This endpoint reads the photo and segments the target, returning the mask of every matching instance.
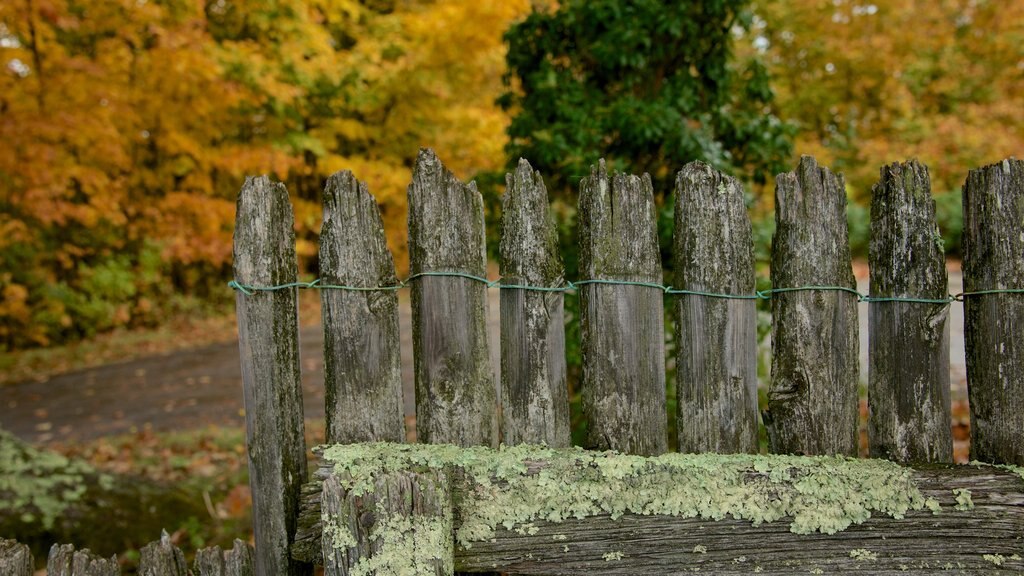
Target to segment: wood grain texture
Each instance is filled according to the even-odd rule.
[[[748,519],[720,519],[627,513],[617,518],[602,514],[580,518],[570,516],[559,522],[534,521],[505,528],[498,526],[493,536],[454,549],[454,568],[461,572],[488,572],[496,570],[511,574],[670,574],[697,571],[716,574],[778,574],[811,573],[843,574],[853,572],[888,574],[907,572],[927,575],[944,569],[966,574],[1024,571],[1024,479],[1020,472],[989,466],[959,466],[930,464],[911,467],[909,480],[923,499],[931,499],[940,507],[937,514],[926,508],[896,518],[876,512],[863,522],[834,533],[795,534],[791,530],[792,517],[755,525]],[[455,506],[453,530],[458,532],[464,511],[460,506],[472,500],[481,486],[456,470],[449,470],[451,499]],[[350,510],[343,514],[358,531],[359,521],[377,522],[375,517]],[[322,482],[332,481],[334,463],[325,463],[313,476]],[[376,510],[370,495],[350,501],[362,511]],[[755,484],[765,481],[755,463],[743,480]],[[716,484],[683,476],[677,480],[715,489]],[[796,472],[789,477],[794,486],[816,476]],[[546,464],[541,460],[527,462],[531,474],[537,474]],[[319,513],[319,499],[309,498],[303,508]],[[580,465],[591,471],[595,466],[589,461]],[[837,479],[837,493],[845,489]],[[833,499],[829,506],[843,505]],[[723,497],[709,494],[709,500]],[[309,535],[318,539],[319,531]]]
[[[660,289],[641,286],[588,284],[580,287],[583,411],[588,424],[587,448],[612,449],[632,454],[649,455],[663,453],[667,448],[664,342],[663,293]],[[656,229],[656,217],[650,178],[617,173],[609,176],[603,159],[581,183],[579,203],[580,273],[584,279],[631,281],[661,283],[662,275]]]
[[[350,443],[370,441],[404,442],[405,435],[399,343],[398,296],[396,291],[357,291],[323,289],[321,295],[324,337],[327,437],[328,443]],[[398,282],[392,256],[386,244],[383,225],[377,205],[364,182],[358,182],[350,171],[333,174],[327,181],[323,202],[324,218],[320,238],[320,275],[322,284],[366,287],[395,286]]]
[[[21,544],[14,540],[0,538],[0,574],[11,576],[33,576],[34,572],[34,559],[28,546]]]
[[[500,295],[501,331],[502,440],[505,445],[545,443],[553,447],[567,447],[570,442],[569,408],[566,375],[564,313],[564,294],[560,292],[543,292],[503,288]],[[502,206],[501,273],[502,283],[544,287],[561,287],[564,283],[564,270],[560,254],[556,227],[549,208],[547,191],[540,173],[534,172],[526,160],[520,159],[516,170],[506,175],[506,188]]]
[[[754,300],[732,300],[693,295],[676,295],[673,302],[676,330],[676,367],[678,452],[754,453],[758,451],[757,362],[756,305]],[[737,295],[753,295],[756,289],[751,225],[744,202],[741,183],[701,162],[691,162],[677,174],[675,186],[675,229],[673,243],[675,278],[673,286],[679,289]]]
[[[229,550],[223,550],[218,546],[197,550],[194,564],[194,576],[255,576],[255,571],[252,547],[237,538],[233,543],[233,547]]]
[[[168,535],[165,531],[160,540],[148,544],[140,550],[139,571],[139,576],[188,576],[189,573],[183,552],[172,543]]]
[[[971,457],[983,461],[1024,465],[1024,340],[1021,336],[1024,323],[1024,294],[994,294],[964,297],[966,361],[971,420]],[[1024,289],[1024,161],[1010,159],[970,172],[963,189],[963,273],[965,292],[999,289]]]
[[[497,444],[497,398],[488,349],[486,285],[470,279],[454,277],[419,277],[412,283],[413,334],[417,416],[417,437],[420,442],[491,446]],[[446,169],[431,149],[420,149],[408,191],[409,250],[412,275],[427,272],[459,272],[486,277],[485,235],[482,198],[474,183],[464,184]]]
[[[925,495],[937,499],[946,511],[936,516],[926,511],[908,513],[904,520],[878,516],[835,534],[794,535],[784,521],[753,526],[749,521],[726,519],[716,521],[627,514],[616,521],[607,516],[557,523],[536,522],[536,534],[521,534],[513,530],[500,530],[493,541],[474,543],[470,549],[456,549],[455,568],[465,572],[493,570],[495,563],[509,574],[610,575],[658,575],[698,572],[708,574],[818,574],[905,574],[932,574],[947,570],[962,574],[1018,573],[1024,569],[1024,481],[1014,474],[997,470],[962,467],[918,471],[917,478]],[[974,503],[973,510],[955,512],[954,488],[970,489]]]
[[[871,456],[905,462],[952,462],[952,446],[949,361],[949,306],[944,304],[893,302],[872,302],[869,308],[869,443]],[[871,236],[869,248],[870,296],[874,298],[900,297],[942,299],[948,295],[948,283],[944,252],[936,220],[927,167],[912,160],[903,164],[892,164],[881,169],[881,179],[872,189],[871,216]]]
[[[855,294],[837,291],[802,291],[772,294],[772,380],[768,395],[768,407],[763,415],[772,452],[814,455],[857,455],[858,375],[858,326]],[[813,158],[804,155],[795,171],[776,176],[776,229],[772,246],[771,277],[773,289],[822,285],[856,289],[848,241],[845,186],[842,177],[817,164]]]
[[[447,480],[443,473],[431,472],[418,473],[399,471],[375,478],[372,492],[359,496],[347,492],[333,476],[324,480],[322,492],[322,522],[329,527],[322,541],[325,576],[348,576],[352,574],[381,574],[452,575],[454,537],[451,531],[452,512]],[[339,530],[344,531],[346,543],[337,535]]]
[[[310,569],[290,559],[289,548],[296,525],[300,489],[306,477],[306,457],[299,355],[297,303],[297,289],[290,288],[271,292],[237,293],[236,302],[244,399],[256,553],[255,564],[257,573],[296,576],[308,574]],[[292,209],[285,187],[264,177],[246,179],[238,198],[234,244],[234,270],[237,281],[247,285],[272,286],[295,282],[297,273]]]
[[[49,551],[47,563],[47,576],[119,576],[121,572],[116,556],[109,558],[101,558],[87,549],[76,551],[73,545],[69,544],[58,545],[54,544]],[[0,570],[0,575],[9,573]]]

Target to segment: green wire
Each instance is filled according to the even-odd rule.
[[[757,299],[768,300],[775,294],[803,291],[838,291],[852,294],[861,302],[873,303],[898,302],[947,305],[954,301],[963,302],[965,297],[999,294],[1024,294],[1024,289],[1000,289],[964,292],[942,298],[896,297],[872,297],[849,287],[820,285],[774,288],[749,294],[732,294],[673,288],[653,282],[600,279],[569,281],[563,286],[546,287],[521,284],[502,284],[502,277],[492,281],[483,277],[461,272],[428,271],[416,273],[394,285],[380,286],[358,286],[327,284],[318,279],[307,282],[298,281],[274,286],[259,286],[244,284],[234,280],[228,281],[228,287],[249,296],[259,292],[270,292],[292,288],[357,291],[396,291],[409,286],[412,281],[422,277],[458,277],[482,283],[489,288],[516,289],[543,292],[578,292],[579,287],[586,285],[620,285],[656,288],[669,295],[698,296],[725,299],[753,300]]]

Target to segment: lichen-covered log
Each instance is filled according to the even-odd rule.
[[[442,469],[423,472],[399,471],[375,475],[369,488],[342,486],[344,480],[330,475],[323,482],[321,502],[321,518],[323,529],[322,547],[326,576],[414,574],[444,576],[453,574],[454,540],[452,526],[452,508],[446,475]]]
[[[1024,465],[1024,341],[1021,328],[1024,324],[1024,294],[966,295],[964,302],[967,377],[971,417],[971,454],[976,460]],[[1024,161],[1010,159],[970,172],[963,189],[963,275],[965,292],[1007,289],[1024,289]]]
[[[487,285],[475,280],[458,277],[427,276],[417,278],[412,285],[413,332],[417,439],[421,442],[489,446],[497,443],[497,401],[486,326],[487,304]],[[410,266],[413,275],[428,272],[455,272],[486,277],[485,233],[482,198],[474,183],[464,184],[445,168],[431,149],[420,149],[413,172],[413,180],[408,189],[408,219]]]
[[[713,298],[699,295],[676,295],[674,302],[676,329],[676,367],[678,452],[754,452],[758,451],[756,306],[754,300]],[[677,174],[675,188],[675,229],[674,236],[675,288],[700,292],[752,296],[755,290],[754,260],[751,227],[740,183],[701,162],[691,162]]]
[[[445,473],[450,480],[456,569],[464,572],[499,571],[521,574],[662,574],[698,570],[707,573],[784,573],[809,572],[928,573],[951,568],[972,572],[1024,569],[1024,470],[989,465],[908,467],[884,460],[858,460],[841,457],[664,454],[653,458],[524,445],[498,450],[444,446],[372,444],[327,447],[314,477],[363,497],[351,501],[372,514],[373,505],[366,505],[381,480],[401,471]],[[325,522],[364,517],[347,509],[342,515],[325,514]],[[310,498],[305,505],[319,512],[319,502]]]
[[[165,531],[159,540],[150,543],[140,550],[139,571],[139,576],[188,576],[188,569],[183,552],[171,542],[169,535]]]
[[[247,442],[252,493],[257,573],[287,576],[299,576],[309,573],[309,568],[290,559],[289,549],[296,525],[300,489],[306,477],[306,458],[300,373],[296,287],[272,291],[258,291],[252,294],[237,293],[236,304],[247,433]],[[236,280],[244,285],[277,286],[295,282],[297,273],[292,208],[284,184],[271,182],[266,176],[246,179],[238,198],[234,239],[234,269]]]
[[[553,447],[565,447],[570,445],[569,407],[566,374],[563,293],[503,288],[500,295],[501,317],[502,442],[508,445],[524,443],[545,443]],[[540,173],[534,172],[526,160],[520,159],[517,170],[506,175],[506,188],[502,206],[501,275],[503,284],[551,288],[560,288],[564,283],[564,271],[559,250],[557,231],[549,208],[547,191]]]
[[[869,310],[869,443],[871,456],[904,462],[952,462],[952,450],[949,357],[949,305],[944,303],[871,302]],[[871,298],[914,298],[943,300],[948,294],[948,284],[944,252],[935,217],[935,203],[931,196],[929,175],[926,166],[912,160],[903,164],[892,164],[881,169],[881,179],[872,189],[871,216],[871,237],[869,249],[870,293]]]
[[[587,423],[587,448],[612,449],[634,454],[649,455],[663,453],[667,448],[664,342],[663,291],[647,286],[597,284],[591,283],[580,287],[583,410]],[[603,159],[581,182],[578,213],[580,273],[585,280],[606,280],[661,284],[662,274],[656,228],[656,216],[650,177],[616,173],[609,176]]]
[[[327,442],[348,443],[368,441],[404,441],[405,435],[399,343],[398,300],[396,291],[353,291],[337,289],[322,289],[321,296],[324,333],[326,414]],[[382,221],[377,205],[364,182],[358,182],[350,171],[333,174],[327,181],[323,202],[323,222],[320,238],[320,276],[322,285],[367,287],[396,286],[398,282],[392,257],[386,243]]]
[[[235,539],[231,550],[223,550],[218,546],[197,550],[194,565],[194,572],[196,576],[255,576],[255,571],[253,559],[253,549],[245,542]]]
[[[772,292],[772,367],[767,409],[763,416],[768,433],[770,450],[776,453],[857,455],[858,326],[855,294],[834,290]],[[771,278],[773,290],[817,286],[840,287],[855,290],[848,239],[845,186],[842,177],[817,164],[812,157],[802,156],[796,171],[778,175],[776,181],[776,229],[772,245]]]
[[[120,567],[115,556],[105,559],[93,554],[89,549],[77,550],[70,544],[59,545],[55,543],[50,550],[47,562],[47,576],[120,576]]]
[[[28,546],[21,544],[16,541],[0,538],[0,574],[11,576],[31,576],[35,573],[34,566],[34,559]]]

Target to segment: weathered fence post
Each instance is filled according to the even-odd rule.
[[[121,571],[116,556],[106,559],[99,557],[87,549],[76,551],[73,545],[69,544],[58,545],[54,544],[49,551],[47,563],[47,576],[119,576]],[[0,574],[7,574],[7,572],[0,571]]]
[[[696,295],[675,295],[676,349],[677,421],[679,452],[754,453],[758,452],[756,303],[753,297],[756,289],[751,225],[744,202],[740,183],[701,162],[690,162],[677,174],[675,188],[674,289],[747,296],[752,299],[725,299]]]
[[[404,442],[405,436],[399,344],[398,299],[396,291],[359,291],[324,289],[321,294],[324,333],[327,442],[332,443],[351,443],[369,441]],[[324,212],[320,241],[320,275],[322,284],[364,287],[396,286],[398,282],[392,257],[385,240],[383,225],[378,208],[365,183],[357,181],[350,171],[333,174],[327,181],[323,202]]]
[[[891,302],[880,301],[869,304],[869,443],[871,456],[906,462],[952,462],[952,449],[949,362],[949,305],[941,303]],[[936,221],[927,167],[912,160],[903,164],[892,164],[881,169],[881,180],[872,188],[870,256],[870,298],[912,298],[945,300],[949,291],[944,253]]]
[[[567,447],[570,442],[565,350],[563,291],[544,292],[503,287],[500,295],[501,309],[501,371],[503,410],[502,435],[504,444],[543,443],[553,447]],[[520,159],[517,169],[506,176],[506,188],[502,207],[501,274],[503,284],[553,288],[560,288],[564,282],[564,271],[559,251],[557,232],[549,208],[547,191],[540,173],[534,172],[526,160]]]
[[[309,574],[310,567],[292,560],[288,550],[296,527],[301,486],[306,478],[306,459],[299,357],[297,303],[297,289],[293,287],[272,291],[237,292],[236,304],[247,429],[247,442],[252,493],[257,573],[290,576]],[[295,282],[297,274],[292,209],[284,184],[272,183],[266,176],[246,179],[238,198],[234,244],[234,268],[236,281],[244,285],[273,286]]]
[[[402,471],[383,474],[375,478],[371,491],[358,496],[343,489],[336,478],[328,477],[323,484],[321,500],[322,545],[326,576],[346,576],[352,574],[406,574],[448,576],[453,575],[454,541],[452,508],[447,477],[442,473],[431,471],[419,473]]]
[[[253,550],[246,542],[236,539],[231,550],[221,550],[218,546],[197,550],[194,565],[195,576],[255,576],[253,561]]]
[[[428,443],[450,443],[463,446],[496,444],[497,403],[493,372],[490,364],[486,323],[487,305],[487,284],[469,278],[448,276],[418,276],[412,284],[413,331],[418,441]],[[467,274],[481,278],[486,277],[485,235],[482,198],[474,183],[464,184],[445,168],[432,150],[421,148],[413,172],[413,180],[408,189],[408,217],[410,262],[412,275],[438,272]]]
[[[11,576],[31,576],[35,573],[34,564],[34,559],[28,546],[21,544],[16,541],[0,538],[0,574]]]
[[[149,543],[140,550],[139,571],[139,576],[188,576],[187,566],[183,552],[171,542],[169,535],[165,531],[159,540]]]
[[[971,421],[971,458],[988,462],[1024,465],[1024,324],[1024,294],[993,294],[964,296],[966,361]],[[963,274],[965,292],[1024,289],[1024,161],[1008,159],[999,163],[970,171],[963,189]]]
[[[851,263],[846,216],[846,197],[843,179],[817,164],[812,157],[802,156],[796,171],[778,175],[776,179],[776,229],[772,246],[771,278],[772,282],[772,377],[768,407],[764,415],[771,451],[777,453],[857,455],[858,326],[855,294],[832,289],[784,292],[786,288],[820,286],[856,289]]]
[[[650,455],[662,453],[667,449],[664,343],[663,292],[656,287],[591,283],[581,286],[582,387],[584,413],[588,420],[588,448],[613,449],[633,454]],[[580,269],[584,279],[653,283],[660,286],[662,278],[652,187],[649,176],[614,174],[610,179],[603,159],[581,183],[578,214],[580,230]]]

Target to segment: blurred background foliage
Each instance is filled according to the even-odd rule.
[[[294,197],[301,269],[315,275],[320,191],[327,175],[349,168],[375,193],[399,267],[405,269],[405,190],[418,146],[431,146],[458,176],[479,182],[495,235],[505,167],[521,154],[545,173],[568,247],[573,242],[574,188],[602,154],[619,169],[651,172],[663,215],[661,236],[669,237],[670,187],[674,172],[691,159],[702,159],[746,181],[760,255],[772,237],[772,176],[795,165],[798,153],[812,154],[847,176],[853,249],[865,253],[869,191],[882,164],[916,157],[929,165],[947,247],[954,256],[959,246],[960,187],[968,169],[1019,153],[1024,142],[1024,3],[993,0],[707,0],[701,2],[489,0],[460,1],[400,0],[18,0],[0,6],[0,350],[54,345],[116,328],[157,325],[179,315],[227,310],[234,198],[245,174],[268,173],[285,182]]]

